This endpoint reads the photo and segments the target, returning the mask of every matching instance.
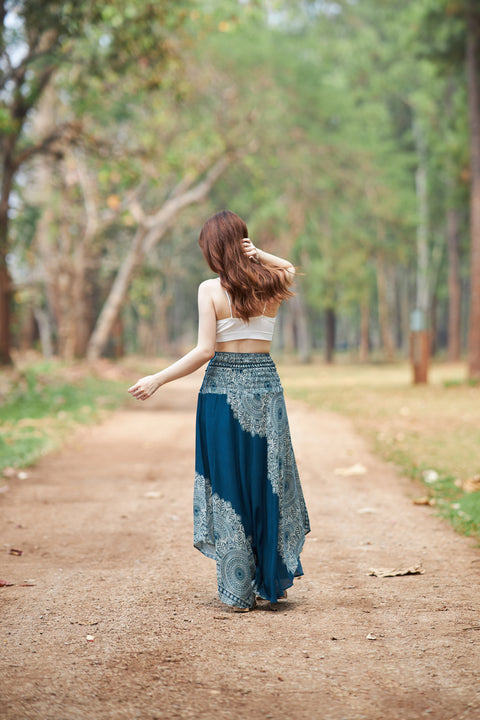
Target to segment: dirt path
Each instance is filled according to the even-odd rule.
[[[1,589],[0,719],[7,720],[130,720],[213,719],[380,720],[457,720],[480,718],[479,663],[480,552],[472,541],[458,536],[428,508],[411,504],[419,488],[370,455],[345,418],[288,403],[293,440],[313,528],[302,556],[305,573],[276,611],[261,610],[241,615],[226,612],[216,598],[215,565],[191,547],[194,406],[199,374],[165,388],[150,403],[117,413],[101,426],[82,430],[64,451],[44,458],[25,479],[12,482],[10,490],[1,496],[1,578],[16,584]],[[369,577],[369,568],[406,567],[421,563],[425,574],[388,578]],[[365,475],[344,478],[333,471],[360,462],[369,470]],[[21,556],[7,554],[10,547],[24,550]]]

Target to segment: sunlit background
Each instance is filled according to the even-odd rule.
[[[34,348],[46,357],[120,357],[125,354],[172,355],[194,344],[196,337],[196,287],[208,274],[197,243],[199,229],[208,215],[226,207],[242,215],[257,246],[289,256],[299,268],[296,298],[282,312],[274,349],[304,361],[320,356],[332,361],[336,354],[363,361],[409,357],[412,331],[428,331],[434,356],[468,360],[472,377],[480,375],[478,291],[470,262],[480,237],[469,207],[480,143],[474,127],[480,113],[478,94],[478,22],[468,4],[451,0],[370,0],[308,1],[202,0],[42,2],[6,2],[2,41],[0,116],[3,181],[0,218],[1,344],[4,363],[16,352]]]

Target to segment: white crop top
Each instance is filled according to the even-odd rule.
[[[218,320],[216,323],[216,342],[223,342],[244,339],[256,339],[270,341],[272,340],[276,318],[264,315],[252,317],[247,321],[240,318],[233,317],[230,298],[227,291],[225,290],[230,309],[230,317]]]

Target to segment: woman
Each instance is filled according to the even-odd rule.
[[[201,283],[198,293],[199,325],[197,346],[178,361],[156,374],[141,379],[128,390],[137,399],[145,400],[164,384],[193,372],[210,360],[198,398],[194,500],[194,545],[207,556],[216,560],[219,598],[236,611],[249,611],[255,606],[257,596],[273,603],[285,596],[295,577],[303,574],[299,556],[310,527],[291,442],[281,383],[269,353],[276,315],[281,302],[292,294],[289,288],[294,278],[295,268],[287,261],[257,249],[248,237],[247,227],[239,216],[229,211],[222,211],[208,220],[202,228],[199,241],[205,260],[218,277]]]

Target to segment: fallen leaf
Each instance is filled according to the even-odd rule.
[[[390,577],[410,575],[424,574],[424,569],[420,565],[416,565],[408,568],[378,569],[371,569],[368,574],[371,576],[384,577]]]
[[[343,468],[337,468],[333,471],[337,475],[348,477],[346,476],[356,476],[366,474],[367,470],[362,464],[357,463],[349,467]]]
[[[464,491],[469,493],[474,492],[480,491],[480,475],[476,475],[466,479],[466,480],[461,483],[461,486]]]
[[[430,506],[435,505],[435,500],[434,498],[430,498],[427,496],[423,496],[418,498],[413,499],[413,504],[418,505],[428,505]]]
[[[12,548],[10,548],[9,553],[10,555],[21,556],[23,552],[23,550]]]

